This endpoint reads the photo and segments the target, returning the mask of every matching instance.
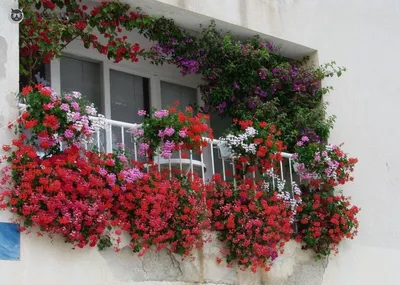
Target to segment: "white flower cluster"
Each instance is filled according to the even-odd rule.
[[[235,152],[235,148],[237,151],[237,148],[241,148],[247,153],[256,154],[257,150],[257,145],[253,143],[248,143],[249,138],[253,138],[258,132],[255,128],[251,127],[248,127],[243,134],[235,135],[230,134],[225,137],[219,140],[227,142],[227,146],[234,152],[239,155],[239,154]]]
[[[290,191],[285,190],[286,181],[280,178],[271,170],[266,173],[266,177],[273,181],[275,182],[272,183],[265,181],[263,187],[265,191],[277,191],[278,193],[277,197],[285,201],[290,208],[293,214],[291,220],[292,224],[294,221],[294,217],[297,213],[296,210],[297,206],[301,204],[302,201],[300,195],[301,195],[301,191],[296,182],[293,181],[291,187]]]

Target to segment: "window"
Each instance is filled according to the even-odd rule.
[[[149,79],[131,74],[110,69],[110,91],[111,119],[124,122],[133,123],[140,123],[142,119],[137,113],[137,110],[144,109],[148,111],[149,107]],[[124,129],[124,139],[122,139],[122,133],[121,128],[113,127],[113,148],[115,148],[117,143],[124,142],[125,148],[133,153],[134,153],[134,143],[128,129]]]
[[[146,78],[110,69],[110,83],[111,105],[111,119],[131,123],[140,123],[142,118],[137,115],[137,110],[144,109],[148,111],[149,107],[148,105],[149,101],[149,80]]]
[[[161,98],[162,108],[166,108],[173,105],[174,101],[178,100],[180,102],[179,109],[181,110],[187,106],[195,106],[197,102],[197,90],[194,88],[187,87],[167,82],[161,81]]]
[[[94,103],[100,112],[103,112],[104,108],[102,97],[101,68],[101,64],[98,62],[77,59],[70,57],[63,57],[60,61],[60,68],[61,90],[63,92],[78,91],[90,102]]]

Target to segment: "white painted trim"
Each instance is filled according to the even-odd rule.
[[[60,59],[55,59],[50,62],[50,82],[52,89],[56,92],[60,94],[61,93],[61,89],[60,70]]]
[[[146,78],[150,79],[151,77],[151,75],[147,73],[141,72],[140,70],[136,69],[129,68],[116,64],[108,64],[109,68],[110,69],[121,72],[129,74]]]
[[[110,78],[110,66],[106,63],[103,62],[101,65],[102,69],[102,79],[101,77],[102,84],[103,98],[102,98],[104,110],[104,114],[106,118],[110,118],[111,120],[111,99]]]
[[[199,79],[199,82],[195,83],[197,82],[188,81],[188,82],[184,80],[186,78],[182,76],[183,77],[179,80],[178,80],[174,78],[166,77],[161,75],[159,76],[158,76],[161,82],[162,81],[168,83],[176,84],[177,85],[192,88],[197,88],[201,81]]]
[[[151,109],[161,109],[162,107],[161,88],[161,81],[159,77],[155,75],[151,77],[150,82],[150,105]]]

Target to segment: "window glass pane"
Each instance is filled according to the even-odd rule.
[[[111,99],[111,118],[115,120],[132,123],[140,123],[142,118],[137,115],[137,110],[145,108],[144,103],[144,78],[130,74],[114,70],[110,70],[110,77]]]
[[[60,64],[61,88],[62,93],[63,92],[79,91],[85,98],[96,106],[100,113],[103,113],[102,102],[101,68],[100,63],[85,61],[78,59],[66,57],[62,57]]]
[[[147,109],[146,103],[148,100],[148,87],[149,79],[114,70],[110,70],[111,109],[111,119],[124,122],[133,123],[141,123],[143,118],[137,115],[137,111],[140,109]],[[132,136],[125,127],[123,136],[121,127],[113,127],[113,148],[116,148],[116,144],[123,142],[127,151],[133,156],[135,151],[134,141]],[[139,156],[137,160],[142,160]]]
[[[187,106],[191,105],[192,106],[196,105],[197,101],[197,89],[188,87],[161,81],[161,94],[162,108],[166,108],[172,106],[173,106],[174,101],[179,100],[180,104],[178,109],[183,110]]]

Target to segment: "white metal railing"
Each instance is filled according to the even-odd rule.
[[[236,185],[235,168],[238,158],[233,156],[227,157],[221,156],[220,147],[221,140],[215,139],[205,138],[202,138],[208,142],[208,146],[203,148],[200,154],[194,154],[193,151],[189,151],[189,155],[186,159],[182,155],[182,151],[177,151],[173,157],[169,158],[163,158],[159,155],[154,156],[154,161],[159,170],[164,169],[168,169],[171,176],[174,169],[178,169],[190,177],[196,172],[202,178],[204,182],[208,181],[214,174],[220,174],[224,181],[230,180]],[[100,142],[101,138],[99,131],[96,135],[97,139],[97,146],[100,150],[102,145],[106,145],[105,151],[112,152],[118,141],[122,143],[124,148],[129,152],[131,152],[135,160],[139,159],[137,142],[131,133],[127,133],[128,130],[140,128],[141,124],[134,124],[106,119],[106,134],[103,135],[106,141]],[[293,155],[289,153],[281,152],[283,160],[279,162],[279,174],[276,176],[290,185],[298,178],[293,171]],[[249,175],[256,179],[256,172]],[[276,180],[272,179],[271,183],[275,184]]]
[[[208,142],[208,146],[202,149],[200,154],[196,155],[193,151],[189,151],[189,158],[183,158],[181,150],[176,152],[174,157],[170,158],[163,158],[158,154],[153,159],[159,170],[167,168],[171,176],[174,169],[178,169],[190,177],[195,173],[202,177],[204,183],[207,181],[215,174],[220,174],[224,181],[231,180],[236,186],[236,172],[235,165],[239,158],[233,156],[225,157],[221,155],[220,146],[221,141],[217,139],[202,138]],[[117,146],[117,144],[121,144],[122,148],[131,154],[133,159],[137,161],[141,159],[138,153],[138,144],[131,131],[141,127],[141,124],[136,124],[108,119],[104,119],[106,125],[104,130],[100,130],[95,133],[94,140],[91,145],[85,145],[86,149],[95,147],[100,151],[111,153]],[[289,153],[281,152],[283,160],[279,162],[279,174],[276,176],[282,181],[289,183],[288,186],[293,184],[297,177],[293,172],[293,155]],[[249,175],[256,179],[257,174],[254,172]],[[20,108],[24,109],[26,105],[20,104]],[[89,116],[89,119],[95,120],[98,118]],[[274,186],[275,184],[275,179],[271,179]]]

